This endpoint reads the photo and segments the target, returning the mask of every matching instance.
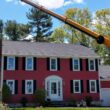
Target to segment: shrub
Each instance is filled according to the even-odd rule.
[[[35,100],[36,103],[40,106],[44,106],[45,104],[45,97],[46,93],[44,89],[37,89],[34,94]]]
[[[11,91],[7,84],[4,83],[3,85],[2,92],[2,98],[3,102],[8,102],[6,101],[10,100],[12,93],[11,95]]]
[[[20,103],[21,103],[23,107],[25,107],[28,101],[26,97],[22,97],[20,101]]]
[[[91,96],[86,96],[85,99],[87,106],[91,106],[92,98]]]

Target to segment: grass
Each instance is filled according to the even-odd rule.
[[[110,110],[110,108],[102,108],[104,107],[96,108],[86,108],[88,107],[84,108],[44,108],[40,107],[42,108],[18,108],[8,109],[11,110]]]

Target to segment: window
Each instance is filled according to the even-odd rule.
[[[73,58],[73,70],[78,71],[80,70],[79,59],[75,58]]]
[[[26,64],[25,67],[26,65],[26,70],[33,70],[33,57],[26,57]]]
[[[74,87],[74,93],[81,93],[81,87],[80,80],[73,80],[74,85],[73,83]]]
[[[6,82],[8,86],[11,91],[12,94],[16,93],[15,92],[15,81],[13,80],[7,80]]]
[[[89,70],[91,71],[95,71],[95,59],[89,59]]]
[[[25,83],[25,94],[33,94],[33,80],[26,80]]]
[[[97,92],[96,87],[96,80],[90,80],[90,84],[89,82],[90,86],[89,84],[90,89],[90,93],[96,93]]]
[[[7,70],[15,70],[15,57],[9,56],[11,57],[7,57]]]
[[[50,70],[55,71],[57,70],[57,58],[50,58]]]

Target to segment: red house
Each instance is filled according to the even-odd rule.
[[[45,89],[47,93],[46,96],[46,100],[47,98],[53,101],[66,101],[74,99],[77,100],[81,100],[85,98],[87,96],[91,96],[95,100],[100,100],[100,88],[99,83],[98,64],[99,56],[97,56],[94,52],[94,51],[89,48],[79,45],[64,44],[46,43],[42,43],[15,41],[3,41],[3,48],[2,53],[4,57],[4,72],[3,70],[4,76],[4,81],[9,87],[12,93],[12,99],[8,102],[18,103],[24,95],[25,96],[27,97],[28,101],[32,102],[33,100],[33,93],[34,93],[36,89],[41,88]]]

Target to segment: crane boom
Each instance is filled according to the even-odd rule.
[[[99,44],[103,44],[110,48],[110,39],[106,36],[101,35],[95,32],[90,30],[90,29],[87,28],[72,20],[64,16],[58,14],[50,10],[49,10],[42,6],[38,4],[37,4],[31,0],[20,0],[40,10],[58,19],[73,27],[78,30],[82,32],[83,32],[96,40]]]

